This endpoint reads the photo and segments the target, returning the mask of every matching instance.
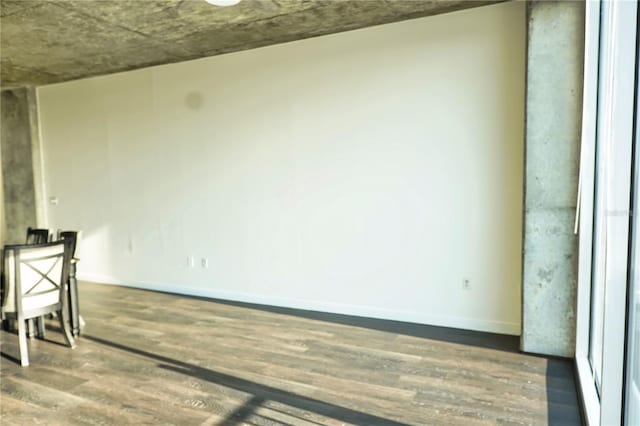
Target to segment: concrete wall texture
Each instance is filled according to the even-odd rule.
[[[523,329],[521,339],[522,351],[569,357],[575,356],[575,309],[577,274],[577,238],[573,233],[576,203],[579,152],[581,131],[584,35],[584,4],[580,2],[533,2],[528,4],[528,46],[526,118],[525,190],[523,272]]]
[[[3,246],[5,242],[6,230],[5,212],[4,201],[4,192],[3,175],[1,167],[2,163],[2,154],[1,143],[0,146],[0,246]]]
[[[36,187],[36,180],[34,176],[34,169],[39,177],[41,168],[39,164],[34,164],[34,154],[39,155],[39,149],[33,150],[32,144],[39,145],[37,138],[37,125],[35,91],[31,88],[22,88],[11,90],[2,90],[0,97],[1,124],[0,144],[2,167],[2,174],[4,219],[6,223],[6,231],[3,235],[3,243],[14,244],[24,242],[27,226],[37,226]]]

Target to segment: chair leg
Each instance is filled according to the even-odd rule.
[[[3,329],[8,332],[14,333],[16,332],[15,321],[16,320],[10,319],[6,319],[4,320],[3,321]]]
[[[34,322],[35,321],[33,318],[29,318],[31,319],[26,320],[27,325],[26,329],[28,338],[32,338],[35,337],[36,333]]]
[[[60,321],[61,329],[63,331],[63,335],[67,344],[71,348],[75,348],[75,341],[71,331],[69,325],[68,311],[65,306],[59,311],[57,311],[58,317]]]
[[[21,364],[24,367],[29,365],[28,351],[27,340],[27,325],[25,321],[19,318],[18,323],[18,329],[19,345]]]
[[[45,333],[44,318],[45,317],[41,316],[36,319],[37,329],[37,337],[41,339],[45,339]]]
[[[76,275],[76,266],[75,262],[72,262],[70,268],[70,274],[68,284],[68,300],[69,306],[71,327],[72,333],[74,337],[80,335],[79,307],[78,300],[77,282]]]

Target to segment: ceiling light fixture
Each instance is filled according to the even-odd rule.
[[[204,0],[208,3],[213,5],[222,7],[231,6],[238,4],[241,0]]]

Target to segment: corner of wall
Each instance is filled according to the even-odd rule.
[[[27,89],[27,101],[29,112],[29,126],[31,142],[32,160],[34,188],[35,213],[37,226],[43,228],[47,228],[45,193],[44,164],[43,158],[41,130],[39,119],[39,107],[37,90],[32,86]]]

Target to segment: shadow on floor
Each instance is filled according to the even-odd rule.
[[[573,362],[567,359],[553,358],[549,358],[546,373],[546,386],[548,409],[548,424],[552,426],[582,425],[583,423],[580,411],[573,366]]]
[[[177,296],[209,302],[251,309],[350,326],[451,343],[515,353],[519,353],[519,337],[507,335],[395,321],[296,309],[184,295]],[[576,380],[573,369],[573,361],[568,359],[543,357],[548,359],[546,375],[546,387],[548,406],[548,421],[550,425],[581,425],[582,421],[576,389]],[[204,371],[198,370],[198,367],[182,365],[178,362],[166,368],[175,368],[182,373],[210,379],[216,383],[233,385],[235,378],[216,373],[212,376],[208,370]],[[330,407],[321,408],[318,412],[308,400],[299,408],[318,413],[333,412]],[[357,424],[397,424],[384,419],[369,419]],[[262,393],[255,396],[261,397],[278,389],[261,389]],[[336,417],[345,421],[355,422],[347,412],[346,418]],[[101,343],[108,344],[112,343],[96,338],[87,337]],[[143,289],[141,290],[167,294],[171,293]],[[289,397],[299,397],[294,394],[289,394]],[[242,383],[248,387],[251,382]],[[287,399],[286,395],[280,395],[281,398]],[[118,343],[113,343],[114,347],[119,347]],[[365,413],[351,412],[355,415]],[[131,349],[122,346],[123,350]],[[240,417],[245,412],[239,412]],[[319,401],[315,402],[325,404]]]
[[[174,295],[176,296],[232,306],[240,307],[274,313],[339,324],[422,338],[452,343],[498,350],[515,353],[519,353],[519,337],[509,335],[452,328],[397,321],[322,312],[241,302],[163,292],[154,290],[142,289],[140,290]]]
[[[9,361],[18,365],[22,364],[21,363],[20,359],[12,356],[3,351],[1,352],[0,353],[0,357],[1,357],[8,360]]]
[[[84,334],[84,339],[151,359],[160,363],[158,367],[193,377],[253,395],[251,399],[232,413],[220,425],[231,426],[246,422],[264,402],[269,400],[277,402],[309,412],[317,413],[322,416],[357,425],[406,426],[406,424],[322,401],[244,379],[145,351],[90,335]]]

